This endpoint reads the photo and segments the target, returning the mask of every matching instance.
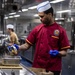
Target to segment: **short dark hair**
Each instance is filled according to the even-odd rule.
[[[14,29],[9,28],[9,31],[10,29],[13,33],[14,31]]]
[[[43,12],[46,14],[51,13],[53,17],[54,12],[52,6],[51,8]]]

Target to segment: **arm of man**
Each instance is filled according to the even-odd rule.
[[[26,50],[30,48],[32,46],[30,44],[26,43],[24,44],[23,44],[19,46],[19,50]]]
[[[59,55],[62,56],[66,56],[67,54],[67,50],[61,50],[60,52],[59,50]]]

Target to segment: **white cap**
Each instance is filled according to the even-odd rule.
[[[8,24],[7,26],[7,30],[8,28],[13,29],[14,29],[14,26],[12,24]]]
[[[50,2],[48,1],[44,1],[46,2],[43,2],[37,5],[37,8],[38,12],[42,12],[48,10],[50,8],[51,8]]]

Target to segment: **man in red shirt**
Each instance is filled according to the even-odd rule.
[[[53,14],[53,8],[51,6],[49,1],[48,1],[41,3],[37,6],[38,14],[42,23],[43,24],[41,24],[37,26],[31,31],[26,40],[26,43],[20,46],[19,47],[20,51],[21,49],[25,49],[25,50],[29,48],[34,44],[36,44],[35,57],[34,55],[33,67],[38,68],[43,68],[47,70],[45,71],[51,71],[55,74],[53,75],[60,75],[62,63],[61,61],[61,57],[66,55],[67,53],[67,49],[71,48],[70,47],[70,46],[67,36],[65,29],[63,28],[54,21]]]

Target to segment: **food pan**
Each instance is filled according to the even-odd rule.
[[[21,60],[21,57],[19,56],[15,56],[17,57],[6,57],[2,58],[2,65],[19,65]]]

